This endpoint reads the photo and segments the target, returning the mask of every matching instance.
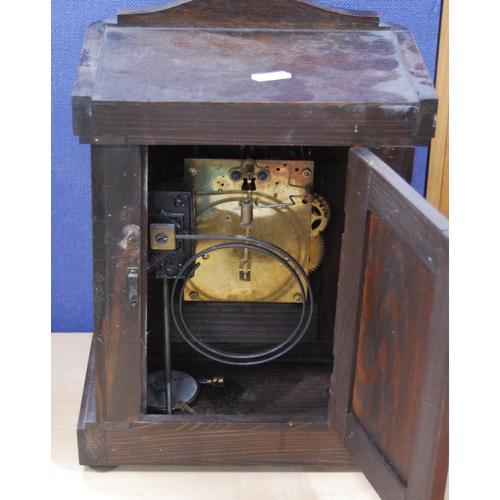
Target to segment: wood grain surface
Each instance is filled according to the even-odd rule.
[[[334,344],[335,363],[332,387],[331,422],[364,472],[385,499],[415,498],[441,500],[444,494],[447,470],[447,441],[448,327],[447,323],[448,271],[448,221],[375,156],[363,148],[352,148],[350,153],[345,226],[339,284],[339,301],[336,331],[341,331]],[[354,313],[351,303],[358,304],[358,314]]]
[[[89,27],[73,94],[74,129],[81,142],[105,144],[182,144],[327,145],[406,146],[427,145],[434,132],[434,122],[437,105],[436,94],[410,32],[400,28],[336,30],[252,30],[172,28],[146,28],[97,23]],[[251,78],[254,73],[288,71],[291,77],[283,80],[260,83]]]
[[[425,355],[426,325],[430,307],[428,298],[432,289],[432,272],[422,264],[419,258],[385,227],[375,215],[371,215],[368,242],[366,271],[363,294],[363,306],[361,314],[357,356],[357,367],[353,389],[352,411],[363,424],[377,447],[383,449],[399,476],[408,481],[414,435],[422,383],[422,359]],[[406,287],[408,280],[420,274],[418,282],[411,288]],[[399,318],[395,326],[393,318],[397,311]],[[408,331],[407,336],[401,335],[401,331]],[[413,387],[411,392],[406,387]]]
[[[251,2],[239,0],[176,0],[168,4],[147,7],[127,9],[120,9],[118,13],[118,21],[120,25],[158,27],[164,26],[179,27],[226,27],[239,29],[246,28],[301,28],[312,26],[316,29],[321,29],[334,27],[346,29],[364,27],[378,27],[379,23],[378,13],[371,11],[359,11],[340,9],[326,5],[313,0],[275,0],[271,2],[264,0],[252,0]]]
[[[98,499],[119,498],[135,499],[176,498],[234,500],[258,499],[324,500],[333,498],[337,500],[380,500],[378,496],[360,471],[355,468],[327,468],[313,469],[302,467],[190,467],[168,466],[121,466],[109,472],[103,473],[79,465],[76,435],[76,427],[92,335],[88,333],[52,333],[52,430],[51,499],[73,498]]]
[[[96,417],[98,421],[133,421],[139,418],[141,407],[142,341],[139,332],[143,331],[145,298],[130,299],[132,283],[129,277],[132,269],[140,274],[142,270],[141,245],[143,214],[142,206],[141,165],[142,160],[140,147],[92,146],[93,228],[94,294],[95,309],[96,349]]]

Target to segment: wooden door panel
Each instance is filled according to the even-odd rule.
[[[427,325],[430,307],[429,292],[432,288],[433,273],[422,262],[414,252],[398,238],[375,215],[370,214],[360,323],[353,388],[351,412],[363,426],[377,447],[382,449],[395,470],[404,481],[408,482],[411,453],[422,384],[422,367],[425,356]],[[415,286],[410,288],[406,284],[420,274]],[[408,386],[415,387],[410,391],[404,389]],[[390,425],[397,419],[397,425]]]
[[[383,499],[438,499],[443,497],[447,467],[448,303],[448,222],[383,162],[365,148],[353,148],[350,153],[346,203],[346,220],[342,251],[334,351],[335,358],[330,415],[331,423]]]

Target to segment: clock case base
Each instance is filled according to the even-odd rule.
[[[338,437],[333,433],[326,419],[328,409],[325,405],[324,417],[317,415],[306,420],[300,416],[288,420],[282,415],[191,415],[177,414],[173,415],[145,414],[139,422],[97,422],[95,417],[94,346],[92,346],[88,366],[77,432],[80,464],[95,468],[111,468],[122,465],[233,466],[354,466],[355,462]],[[294,399],[294,405],[300,407],[300,400]],[[309,377],[313,383],[314,375],[310,373]]]

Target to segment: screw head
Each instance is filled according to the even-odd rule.
[[[192,176],[194,176],[198,173],[197,172],[196,168],[192,167],[188,169],[188,174]]]
[[[196,300],[198,298],[198,294],[195,292],[191,292],[189,296],[191,300]]]
[[[158,245],[165,245],[168,241],[168,237],[165,233],[161,232],[160,232],[155,235],[155,240]]]
[[[230,172],[230,178],[234,181],[239,181],[242,177],[242,173],[238,170],[234,170]]]
[[[257,178],[261,181],[265,181],[269,179],[269,172],[266,170],[260,170],[257,175]]]
[[[295,302],[302,302],[302,295],[298,293],[296,293],[293,298]]]
[[[174,204],[176,208],[182,208],[186,207],[187,203],[188,203],[188,199],[186,195],[178,195],[174,200]]]
[[[310,169],[308,168],[307,168],[302,171],[302,175],[305,177],[309,177],[311,174],[312,173]]]

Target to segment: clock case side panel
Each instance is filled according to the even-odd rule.
[[[145,149],[137,146],[93,146],[91,151],[92,169],[94,308],[94,330],[93,347],[95,394],[95,419],[100,422],[127,422],[139,420],[145,411],[145,374],[143,368],[145,357],[145,345],[146,271],[145,238],[147,233],[145,216],[147,212],[143,191],[145,170]]]

